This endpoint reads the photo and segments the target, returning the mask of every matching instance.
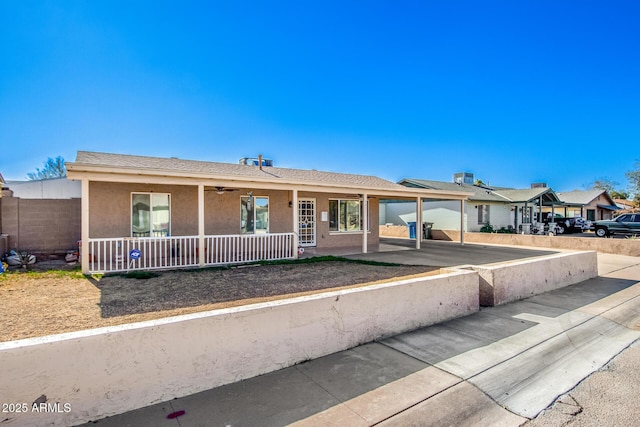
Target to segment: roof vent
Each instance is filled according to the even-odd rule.
[[[532,183],[531,186],[532,189],[539,188],[547,188],[547,183]]]

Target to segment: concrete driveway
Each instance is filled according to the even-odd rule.
[[[559,250],[539,249],[511,246],[501,246],[472,243],[461,244],[456,242],[429,240],[421,242],[421,249],[415,249],[415,240],[401,239],[394,239],[382,238],[380,243],[378,251],[364,254],[360,253],[345,255],[346,258],[413,265],[425,265],[437,267],[449,267],[463,265],[481,265],[511,261],[559,253]]]

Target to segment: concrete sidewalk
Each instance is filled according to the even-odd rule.
[[[484,309],[473,315],[410,332],[317,359],[261,376],[108,418],[86,425],[113,426],[322,426],[359,426],[456,425],[517,426],[534,417],[586,377],[606,364],[640,337],[640,258],[598,254],[600,277],[510,304]]]

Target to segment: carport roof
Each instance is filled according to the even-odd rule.
[[[479,186],[470,184],[417,179],[412,178],[408,178],[400,181],[399,183],[408,187],[413,187],[437,190],[442,190],[453,191],[456,189],[470,192],[469,200],[476,201],[511,203],[519,203],[536,202],[541,197],[543,197],[543,204],[547,205],[554,204],[560,204],[560,200],[552,189],[547,187],[526,189],[517,189],[498,187]]]
[[[407,178],[400,181],[399,184],[411,188],[421,188],[433,190],[462,191],[470,193],[469,200],[474,201],[501,202],[510,202],[506,198],[494,193],[492,189],[464,183],[458,183],[408,178]]]
[[[508,199],[514,203],[524,203],[535,202],[542,197],[543,199],[543,204],[560,204],[560,199],[552,189],[547,187],[543,187],[541,188],[520,189],[496,188],[494,191]]]

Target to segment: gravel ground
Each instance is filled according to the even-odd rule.
[[[257,266],[241,268],[188,270],[159,272],[156,277],[138,279],[112,275],[99,278],[87,278],[78,273],[62,274],[53,272],[27,273],[22,272],[0,275],[0,298],[2,305],[0,312],[0,342],[140,321],[303,295],[333,288],[355,287],[403,276],[428,274],[436,268],[421,266],[387,266],[338,261]],[[35,269],[43,269],[48,266],[40,265]]]

